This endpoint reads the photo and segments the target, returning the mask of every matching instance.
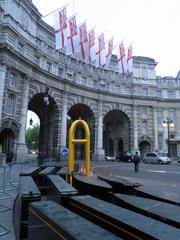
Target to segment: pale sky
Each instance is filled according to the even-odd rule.
[[[114,46],[123,39],[125,47],[127,47],[133,42],[133,56],[143,56],[153,58],[158,64],[156,68],[156,74],[160,76],[171,76],[175,77],[180,69],[180,36],[179,32],[180,16],[180,0],[110,0],[112,1],[104,0],[33,0],[33,2],[43,16],[67,4],[67,16],[70,17],[73,13],[77,13],[76,17],[78,25],[86,20],[87,25],[87,29],[91,29],[92,27],[96,26],[95,30],[96,36],[103,32],[104,32],[106,42],[114,35]],[[43,19],[52,25],[52,17],[48,17]]]

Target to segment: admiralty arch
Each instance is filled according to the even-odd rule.
[[[16,161],[24,161],[27,156],[27,150],[25,138],[27,115],[28,110],[35,112],[40,120],[39,151],[44,151],[47,157],[59,157],[60,150],[67,146],[69,124],[80,117],[88,122],[91,132],[91,158],[96,161],[103,160],[106,154],[116,156],[122,151],[139,150],[142,156],[146,151],[158,151],[167,153],[167,146],[168,130],[161,125],[168,118],[174,122],[174,127],[170,129],[170,149],[172,157],[180,153],[180,73],[175,77],[164,77],[156,76],[156,67],[157,63],[153,58],[137,56],[133,56],[133,76],[120,76],[117,71],[116,56],[112,57],[109,69],[97,69],[94,65],[86,64],[76,58],[66,56],[63,52],[55,49],[55,39],[52,27],[41,20],[41,15],[30,0],[9,0],[0,2],[0,143],[4,154],[10,149],[15,153]],[[76,154],[77,159],[83,159],[83,146],[78,146]],[[77,137],[84,137],[83,129],[79,128],[77,132]]]

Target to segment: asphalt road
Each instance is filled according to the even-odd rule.
[[[101,174],[110,175],[110,174],[120,176],[132,181],[135,182],[141,183],[143,185],[156,193],[161,194],[165,194],[170,195],[179,202],[180,202],[180,164],[178,163],[173,163],[169,165],[147,164],[140,163],[139,168],[139,170],[136,174],[134,170],[134,165],[133,163],[111,162],[107,162],[105,163],[100,165],[96,164],[93,164],[94,167],[97,174]]]

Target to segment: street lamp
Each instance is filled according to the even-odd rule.
[[[45,155],[49,155],[49,149],[48,145],[50,144],[48,144],[49,138],[49,133],[48,118],[48,114],[49,98],[48,94],[49,90],[49,87],[46,87],[46,89],[44,93],[43,94],[43,103],[45,107],[44,108],[44,136],[43,143],[44,141],[43,146],[43,151]],[[42,160],[43,158],[45,156],[42,156]]]
[[[167,119],[163,121],[163,127],[167,127],[168,133],[168,152],[167,156],[170,157],[170,136],[169,131],[170,133],[170,127],[174,127],[174,122],[171,120],[167,118]]]
[[[45,92],[44,95],[43,99],[45,106],[48,106],[49,104],[49,98],[48,94],[49,90],[49,87],[47,87]]]

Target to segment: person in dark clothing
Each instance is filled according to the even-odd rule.
[[[13,152],[10,150],[9,150],[6,155],[6,162],[11,168],[12,164],[13,156]]]
[[[139,166],[140,158],[138,154],[138,152],[136,152],[136,154],[133,159],[135,170],[135,172],[139,172],[138,171]]]

